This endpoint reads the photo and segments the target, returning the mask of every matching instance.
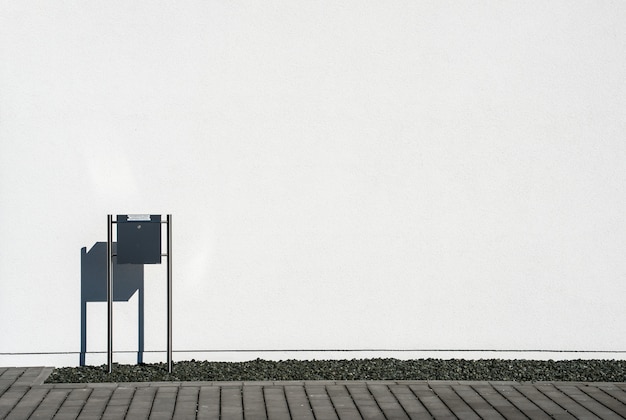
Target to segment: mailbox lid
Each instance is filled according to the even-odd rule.
[[[117,264],[161,264],[161,215],[117,215]]]

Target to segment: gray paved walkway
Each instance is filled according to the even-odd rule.
[[[626,419],[626,383],[590,383],[556,382],[543,383],[444,381],[315,381],[289,382],[184,382],[89,384],[42,384],[53,368],[0,368],[0,419],[269,419],[456,419],[599,419]]]

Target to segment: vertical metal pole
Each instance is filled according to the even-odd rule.
[[[167,218],[167,294],[167,354],[168,372],[172,373],[172,215],[168,213]]]
[[[112,264],[112,215],[107,215],[107,262],[106,266],[107,280],[107,301],[108,323],[107,321],[108,330],[107,343],[108,341],[107,352],[108,373],[112,373],[113,353],[113,348],[112,344],[113,334],[112,330],[113,318],[113,297]]]

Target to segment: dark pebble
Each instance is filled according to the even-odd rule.
[[[181,361],[174,364],[172,373],[168,374],[166,364],[114,365],[112,374],[107,373],[106,366],[67,367],[55,369],[46,382],[53,383],[128,382],[169,381],[262,381],[297,380],[439,380],[542,381],[619,382],[626,382],[626,360],[571,360],[561,361],[511,360],[489,359],[473,360],[453,359],[449,360],[435,359],[402,360],[394,359],[313,360],[309,361],[292,360],[272,361],[257,359],[244,362]]]

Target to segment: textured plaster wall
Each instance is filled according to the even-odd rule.
[[[80,347],[81,249],[106,240],[107,213],[173,213],[174,220],[174,351],[235,350],[369,349],[626,351],[626,140],[626,5],[615,1],[448,2],[444,1],[325,1],[39,2],[0,3],[0,364],[77,364]],[[165,266],[149,266],[145,272],[145,350],[165,350]],[[137,296],[115,304],[116,350],[136,351],[137,341]],[[106,304],[88,303],[88,352],[106,351]],[[87,362],[104,362],[102,353],[92,353]],[[145,357],[163,360],[160,352]]]

